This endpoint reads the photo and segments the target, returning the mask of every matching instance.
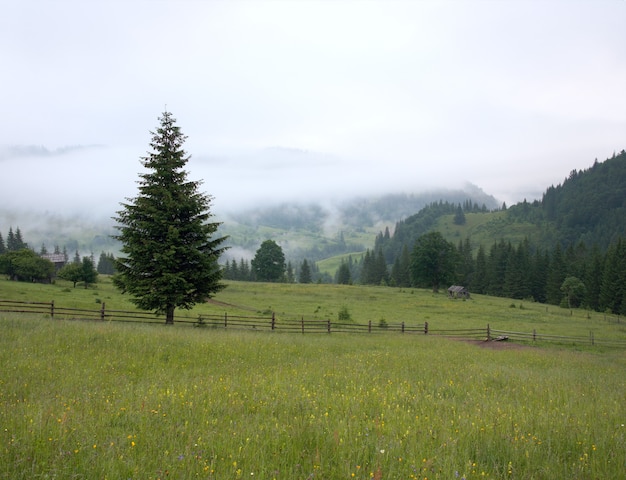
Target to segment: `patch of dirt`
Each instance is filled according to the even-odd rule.
[[[470,339],[454,338],[454,340],[461,341],[484,348],[489,348],[495,350],[517,350],[531,348],[530,346],[516,343],[510,340],[504,341],[500,341],[490,340],[492,341]]]

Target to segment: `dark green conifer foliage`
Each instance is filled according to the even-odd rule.
[[[150,144],[153,151],[141,159],[143,165],[149,172],[140,174],[138,197],[127,199],[129,203],[122,203],[123,208],[114,219],[118,222],[119,235],[114,237],[122,243],[121,256],[116,261],[117,274],[113,282],[123,291],[132,295],[132,301],[140,308],[166,315],[166,324],[173,324],[175,308],[189,309],[196,303],[205,301],[225,287],[220,281],[223,275],[218,260],[224,249],[221,245],[226,237],[214,238],[219,223],[209,222],[212,197],[199,191],[200,182],[188,180],[184,168],[189,159],[183,148],[185,138],[170,112],[164,112]]]
[[[583,280],[586,287],[585,299],[584,304],[589,308],[596,311],[599,309],[600,291],[602,283],[602,279],[604,268],[604,257],[600,252],[597,246],[593,246]]]
[[[115,269],[114,265],[116,260],[112,254],[108,254],[102,251],[98,262],[97,269],[97,273],[111,275],[115,273]]]
[[[299,283],[304,283],[304,284],[313,282],[312,281],[311,272],[308,261],[304,259],[301,265],[299,273],[299,280],[298,278]]]
[[[472,279],[471,286],[472,291],[476,293],[482,294],[486,293],[487,279],[487,259],[486,255],[485,250],[482,244],[481,244],[478,249],[476,256],[474,272]]]
[[[626,294],[626,257],[626,241],[620,239],[614,244],[612,244],[607,252],[600,293],[599,302],[601,310],[609,311],[616,314],[626,313],[626,305],[623,305]]]
[[[342,259],[337,273],[337,283],[347,285],[352,283],[351,274],[349,264]]]
[[[399,287],[411,287],[411,282],[410,263],[411,265],[410,255],[408,247],[404,244],[401,254],[396,258],[392,267],[391,278],[392,284]]]
[[[547,278],[546,289],[546,301],[551,304],[559,305],[563,296],[561,289],[562,284],[566,277],[566,267],[561,246],[557,243],[550,261]]]
[[[17,243],[16,237],[14,232],[13,231],[12,227],[10,227],[9,230],[7,237],[7,246],[6,244],[7,251],[16,251],[20,249]]]
[[[550,264],[549,256],[547,252],[536,251],[532,261],[531,267],[532,271],[530,285],[530,291],[531,295],[535,301],[543,303],[546,301],[546,288],[549,264]]]
[[[500,296],[504,296],[504,286],[506,271],[512,248],[511,243],[501,240],[491,247],[488,262],[488,267],[487,269],[488,277],[486,293],[490,295]]]
[[[465,225],[466,222],[466,218],[463,210],[460,204],[459,204],[456,211],[453,219],[453,223],[456,225]]]
[[[472,246],[469,237],[464,240],[460,240],[457,248],[459,261],[457,271],[457,284],[469,287],[472,283],[475,267],[475,262],[472,256]]]

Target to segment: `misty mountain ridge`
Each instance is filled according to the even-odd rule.
[[[476,186],[468,183],[463,189],[444,189],[415,193],[401,193],[355,197],[347,199],[299,202],[295,201],[272,202],[253,208],[243,208],[224,215],[212,208],[216,221],[222,222],[217,235],[229,235],[226,258],[252,258],[259,245],[266,239],[273,239],[283,246],[287,258],[294,256],[298,258],[317,247],[334,243],[343,235],[345,246],[362,250],[372,246],[377,231],[415,213],[431,202],[441,200],[460,204],[469,199],[477,205],[483,205],[488,209],[498,208],[499,202]],[[23,209],[7,209],[0,206],[0,233],[5,236],[10,228],[20,228],[24,239],[37,252],[44,244],[49,251],[57,245],[72,253],[77,250],[82,254],[98,254],[103,251],[117,255],[121,246],[110,236],[116,233],[113,218],[102,215],[98,216],[87,211],[66,214],[62,211]]]
[[[37,157],[51,157],[95,149],[103,148],[103,145],[70,145],[51,149],[42,145],[11,145],[7,146],[0,146],[0,161],[14,158]]]
[[[283,199],[270,196],[252,207],[245,203],[233,203],[228,210],[218,203],[211,208],[215,221],[222,222],[217,235],[228,235],[228,249],[222,260],[251,259],[262,242],[267,239],[275,240],[283,249],[288,260],[296,262],[305,258],[314,261],[348,253],[358,253],[375,246],[377,235],[388,229],[396,246],[387,249],[390,255],[402,245],[394,235],[400,226],[409,240],[431,229],[440,229],[450,240],[471,237],[475,245],[506,239],[516,242],[526,237],[546,248],[558,241],[564,244],[580,240],[603,247],[626,232],[626,153],[622,153],[601,163],[597,161],[588,170],[572,171],[560,185],[547,187],[541,199],[520,202],[503,211],[501,202],[469,182],[458,188],[415,189],[407,194],[398,186],[395,193],[382,193],[361,188],[371,193],[350,195],[349,191],[341,191],[335,196],[320,193],[300,200],[283,200],[291,197],[283,190]],[[42,208],[19,204],[11,197],[0,208],[0,232],[5,237],[10,227],[20,229],[25,241],[36,251],[44,244],[49,251],[57,246],[82,255],[102,252],[118,254],[121,246],[110,237],[116,233],[112,217],[117,209],[103,204],[99,210],[94,208],[70,187],[64,192],[72,194],[73,208],[54,207],[54,201],[44,202]],[[468,202],[473,206],[475,229],[470,224],[460,227],[444,220],[450,209]],[[279,165],[294,155],[306,161],[311,159],[311,152],[278,148],[268,150],[267,158]],[[438,209],[428,208],[436,203],[449,204]],[[209,193],[213,195],[210,184],[205,186]],[[115,195],[119,203],[124,197]]]

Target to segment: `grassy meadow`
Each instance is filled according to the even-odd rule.
[[[460,479],[481,478],[536,479],[620,479],[626,470],[626,352],[618,348],[550,344],[490,346],[435,336],[390,334],[295,334],[95,322],[52,320],[43,315],[0,313],[0,478],[147,479],[182,478],[227,479]],[[626,337],[625,325],[607,322],[602,315],[480,296],[470,301],[454,301],[427,291],[335,285],[276,285],[232,282],[216,299],[224,303],[198,306],[188,315],[225,312],[236,314],[275,311],[279,320],[293,315],[335,319],[339,308],[347,307],[354,321],[429,322],[432,326],[512,328],[566,334],[595,332],[596,337]],[[132,309],[132,305],[104,279],[92,288],[71,288],[69,284],[39,285],[0,281],[0,299],[53,300],[59,305],[98,309],[101,301],[114,309]]]

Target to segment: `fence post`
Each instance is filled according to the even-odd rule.
[[[368,333],[371,333],[372,329],[372,324],[371,320],[369,320],[368,325]]]
[[[271,327],[272,332],[275,328],[275,312],[272,312]]]
[[[591,345],[594,345],[594,336],[593,331],[590,331],[590,335]]]
[[[105,302],[103,302],[101,308],[100,317],[103,322],[105,318]]]
[[[301,324],[302,334],[306,333],[305,332],[305,329],[304,318],[302,315],[301,320]]]
[[[401,325],[401,333],[405,333],[405,322],[403,321]]]
[[[424,334],[427,335],[428,333],[428,328],[429,326],[427,320],[424,324]]]
[[[54,300],[52,300],[50,304],[51,305],[50,310],[51,319],[52,318],[54,318]]]
[[[491,325],[487,324],[487,340],[490,341],[491,339],[490,326]]]
[[[331,322],[329,318],[327,321],[327,331],[330,335],[331,331]]]
[[[225,312],[224,315],[224,327],[227,328],[227,312]]]
[[[533,329],[533,342],[537,341],[536,340],[536,329]]]

